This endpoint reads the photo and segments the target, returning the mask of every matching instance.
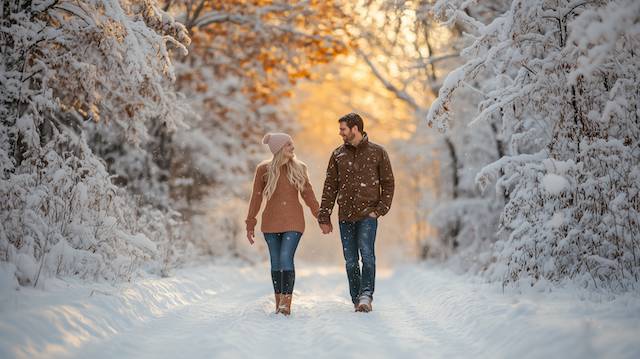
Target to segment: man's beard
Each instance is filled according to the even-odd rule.
[[[355,134],[353,133],[350,134],[345,136],[344,135],[343,139],[345,143],[349,143],[355,138]]]

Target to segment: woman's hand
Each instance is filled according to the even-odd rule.
[[[250,244],[253,245],[254,243],[254,230],[247,230],[247,238]]]
[[[333,228],[331,223],[321,223],[319,225],[323,234],[327,234],[332,232]]]

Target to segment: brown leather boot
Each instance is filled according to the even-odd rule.
[[[279,293],[275,293],[275,312],[276,314],[279,313],[279,308],[281,300],[281,296],[283,296]]]
[[[371,301],[372,303],[372,298],[366,295],[361,295],[358,303],[356,309],[357,312],[364,312],[366,313],[372,311],[372,306]]]
[[[283,314],[287,316],[290,315],[291,311],[292,294],[282,294],[278,311]]]

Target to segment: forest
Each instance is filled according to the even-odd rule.
[[[74,278],[88,282],[133,282],[144,272],[166,277],[175,269],[202,258],[233,258],[251,263],[264,260],[248,254],[243,226],[254,168],[267,155],[260,140],[266,132],[292,132],[300,151],[324,144],[313,175],[322,178],[330,150],[337,142],[337,118],[347,112],[359,112],[391,154],[399,185],[406,191],[393,208],[404,217],[401,242],[413,259],[452,268],[509,287],[554,286],[571,283],[588,290],[616,293],[637,292],[640,284],[640,2],[632,0],[386,0],[334,1],[224,0],[3,0],[0,4],[0,264],[3,288],[41,287],[49,278]],[[321,178],[313,184],[321,190]]]

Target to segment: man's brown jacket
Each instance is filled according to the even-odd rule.
[[[329,161],[318,218],[318,222],[322,224],[330,223],[330,218],[336,199],[339,207],[339,213],[338,217],[340,221],[356,221],[364,218],[374,211],[377,216],[385,215],[390,210],[394,192],[394,178],[389,158],[387,153],[382,146],[369,141],[366,132],[362,141],[356,146],[346,143],[334,150]]]

